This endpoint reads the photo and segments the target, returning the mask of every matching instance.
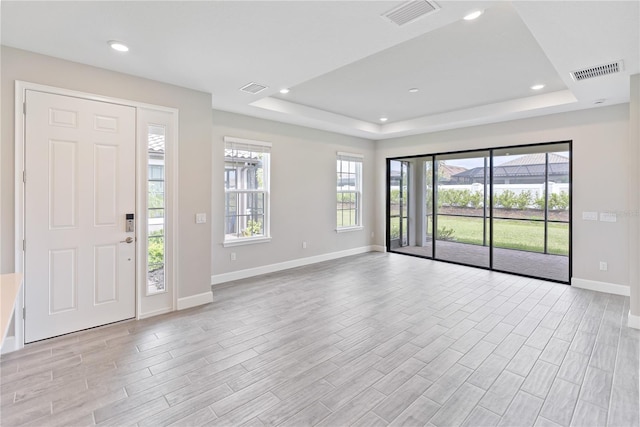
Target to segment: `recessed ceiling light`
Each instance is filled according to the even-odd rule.
[[[111,48],[119,52],[127,52],[129,51],[129,47],[123,43],[118,41],[111,40],[108,43]]]
[[[479,10],[468,14],[469,15],[464,16],[464,18],[462,19],[469,21],[477,19],[480,16],[485,12],[483,10]]]
[[[408,90],[408,92],[412,93],[416,93],[420,90],[417,88],[412,88]]]
[[[379,120],[382,122],[385,122],[389,119],[386,117],[381,117]]]
[[[533,90],[540,90],[544,88],[546,86],[543,84],[537,84],[530,87]]]
[[[290,89],[286,88],[284,88],[279,91],[282,94],[286,94],[290,92]]]

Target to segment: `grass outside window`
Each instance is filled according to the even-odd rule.
[[[500,220],[494,219],[494,247],[530,251],[544,253],[544,222],[534,221]],[[444,227],[454,230],[452,239],[448,239],[456,242],[483,245],[482,234],[482,218],[457,217],[438,215],[438,230]],[[548,244],[547,253],[561,255],[568,255],[569,241],[569,225],[565,223],[548,222]]]

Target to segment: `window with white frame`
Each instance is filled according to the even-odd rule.
[[[362,175],[363,155],[357,154],[338,152],[337,155],[337,231],[344,231],[362,228]]]
[[[271,143],[228,137],[224,137],[225,147],[224,153],[225,161],[224,181],[225,189],[225,234],[224,243],[229,245],[269,240],[269,170]]]
[[[165,144],[166,130],[164,126],[149,124],[148,129],[148,142],[147,219],[147,295],[166,292],[165,273],[165,236],[166,191],[165,174]]]

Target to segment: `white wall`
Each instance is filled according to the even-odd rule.
[[[14,159],[14,80],[20,80],[177,108],[180,112],[179,184],[180,192],[180,212],[178,258],[179,297],[183,298],[209,291],[211,277],[270,265],[384,244],[385,204],[385,158],[391,157],[532,143],[573,140],[574,159],[573,277],[628,286],[631,267],[629,247],[634,247],[628,232],[639,219],[633,216],[628,194],[637,194],[639,182],[632,175],[640,159],[629,159],[633,140],[638,144],[638,118],[629,119],[629,104],[420,135],[376,142],[219,111],[211,111],[211,96],[208,94],[2,46],[0,174],[1,178],[0,215],[1,248],[0,272],[13,271]],[[273,143],[271,232],[273,240],[269,243],[223,249],[223,136],[262,140]],[[364,153],[364,231],[335,233],[335,154],[337,150]],[[617,223],[588,222],[581,219],[581,211],[618,211]],[[636,273],[632,295],[632,312],[640,316],[640,298]],[[195,225],[195,212],[208,212],[209,223]],[[608,272],[598,271],[598,261],[608,261]],[[632,97],[631,107],[637,112],[639,95]],[[635,76],[634,90],[640,91],[639,77]],[[230,261],[230,252],[237,252],[237,261]],[[308,242],[308,249],[302,249],[302,241]],[[632,262],[638,262],[636,249]]]
[[[631,77],[629,140],[629,156],[627,164],[630,172],[628,190],[630,227],[629,232],[629,271],[631,291],[630,300],[630,312],[629,325],[640,329],[640,74],[636,74]]]
[[[404,156],[535,143],[573,140],[573,278],[629,286],[628,226],[630,220],[627,199],[627,186],[629,170],[627,158],[629,131],[629,103],[614,106],[513,121],[380,141],[376,141],[376,244],[384,245],[385,203],[385,159],[389,157]],[[584,221],[580,218],[583,211],[618,211],[618,223]],[[608,271],[599,271],[599,261],[607,261]]]
[[[179,299],[210,291],[209,263],[211,258],[211,223],[195,225],[194,216],[196,212],[209,212],[211,204],[210,172],[211,168],[211,95],[179,87],[11,48],[2,46],[1,55],[1,148],[0,152],[1,176],[1,261],[0,272],[13,272],[14,266],[14,80],[20,80],[67,89],[175,108],[179,109],[179,214],[177,259]]]
[[[375,219],[374,198],[374,144],[368,140],[214,110],[213,114],[212,221],[212,276],[216,276],[280,263],[366,247],[371,244],[370,232],[374,230]],[[271,242],[223,248],[224,230],[224,145],[223,140],[225,136],[272,142],[271,161]],[[363,154],[363,220],[364,230],[336,234],[336,151],[342,151]],[[231,251],[236,253],[236,262],[230,259]],[[302,248],[302,241],[307,241],[307,249]]]

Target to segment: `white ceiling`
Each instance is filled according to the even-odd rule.
[[[640,1],[437,1],[439,10],[400,27],[379,16],[404,2],[400,1],[94,1],[65,2],[1,1],[1,44],[212,93],[213,108],[374,139],[379,139],[595,107],[594,101],[605,98],[604,106],[629,101],[629,76],[640,72]],[[569,72],[622,59],[625,66],[621,73],[578,82],[572,81]],[[126,54],[114,52],[107,45],[107,40],[124,40],[132,49]],[[269,87],[256,95],[240,92],[239,88],[253,81]],[[461,17],[478,8],[486,12],[475,21],[464,21]],[[529,86],[539,83],[547,85],[539,92],[531,90]],[[280,95],[279,88],[291,88],[290,94]],[[408,93],[409,88],[420,88],[418,93]],[[379,122],[381,116],[389,117],[386,123]]]

